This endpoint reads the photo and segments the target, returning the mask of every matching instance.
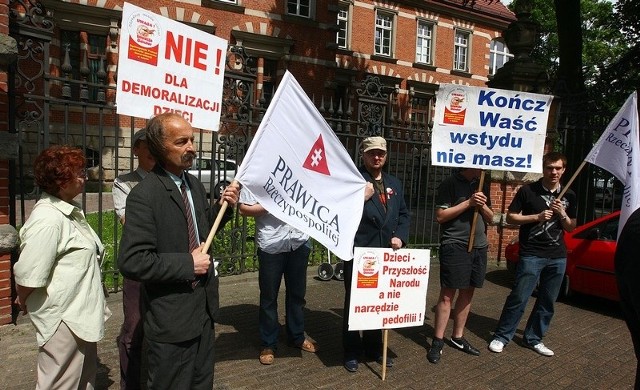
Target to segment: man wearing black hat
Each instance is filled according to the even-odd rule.
[[[123,284],[123,303],[124,319],[117,342],[120,355],[121,389],[140,389],[141,355],[143,336],[140,303],[140,283],[124,277]],[[146,129],[141,129],[135,133],[132,139],[132,150],[137,159],[138,166],[134,171],[118,176],[114,181],[112,192],[115,211],[122,225],[125,221],[125,212],[126,198],[133,187],[141,181],[154,168],[155,160],[149,151],[146,139]]]

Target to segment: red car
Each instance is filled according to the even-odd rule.
[[[567,248],[567,262],[565,276],[561,290],[560,295],[567,296],[574,292],[600,297],[616,301],[620,301],[614,270],[614,258],[620,211],[615,211],[576,228],[570,233],[565,232],[564,238]],[[505,247],[505,256],[507,263],[507,268],[514,273],[519,259],[519,244],[516,240]]]

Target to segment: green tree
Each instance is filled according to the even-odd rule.
[[[587,100],[597,109],[615,111],[621,106],[629,93],[638,87],[640,78],[637,68],[640,58],[640,3],[636,0],[621,0],[615,3],[605,0],[532,0],[532,17],[541,24],[541,39],[531,55],[549,70],[550,78],[556,83],[556,87],[572,95],[586,93]]]
[[[640,63],[640,3],[636,0],[619,0],[615,6],[615,14],[611,21],[613,27],[623,35],[622,43],[623,49],[610,61],[602,66],[599,79],[592,89],[592,94],[594,98],[606,96],[603,106],[608,109],[614,111],[618,110],[631,92],[640,89],[640,73],[637,68]]]

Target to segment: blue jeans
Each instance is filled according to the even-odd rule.
[[[533,256],[520,257],[516,271],[516,278],[514,286],[504,305],[494,338],[506,344],[512,339],[525,310],[528,300],[536,286],[537,281],[540,280],[536,301],[525,328],[523,340],[526,345],[535,345],[540,343],[548,328],[554,313],[554,304],[558,296],[563,280],[566,264],[566,258],[544,258]]]
[[[304,313],[308,259],[311,249],[305,244],[295,250],[276,254],[270,254],[258,249],[259,267],[260,305],[259,314],[259,331],[263,348],[276,349],[279,335],[278,304],[278,295],[283,275],[286,289],[285,303],[286,315],[286,328],[289,341],[298,346],[305,341],[304,328]]]

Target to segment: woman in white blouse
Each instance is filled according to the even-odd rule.
[[[16,302],[24,313],[28,313],[35,328],[39,352],[37,360],[37,389],[65,388],[70,389],[94,389],[97,367],[97,342],[104,336],[105,299],[102,287],[99,259],[104,249],[98,237],[88,224],[81,208],[73,199],[81,193],[87,179],[85,167],[86,160],[81,149],[67,146],[53,146],[42,151],[35,161],[34,170],[36,183],[43,192],[26,223],[20,230],[20,258],[13,267],[18,295]]]

